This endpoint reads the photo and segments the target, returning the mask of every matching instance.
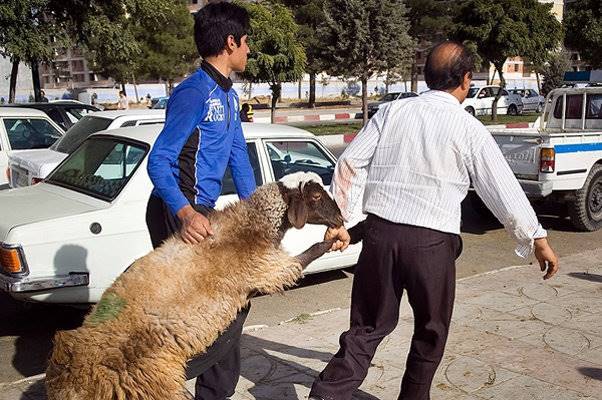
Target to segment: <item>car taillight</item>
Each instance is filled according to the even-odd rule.
[[[13,274],[19,274],[25,272],[25,266],[23,262],[22,254],[20,248],[16,247],[7,247],[3,244],[0,248],[0,266],[6,273]]]
[[[545,173],[551,173],[555,172],[555,148],[542,148],[540,155],[540,172]]]
[[[33,177],[32,177],[31,181],[31,185],[34,185],[43,181],[43,178]]]

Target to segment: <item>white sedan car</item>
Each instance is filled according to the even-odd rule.
[[[152,186],[146,170],[147,155],[162,127],[157,125],[104,131],[91,136],[62,162],[42,183],[32,186],[0,192],[0,288],[19,300],[70,304],[97,302],[106,288],[135,260],[151,251],[151,244],[145,221],[146,206]],[[310,133],[296,128],[276,125],[245,124],[244,129],[250,158],[258,184],[272,182],[287,174],[299,171],[310,171],[318,173],[326,186],[330,184],[335,162],[334,156]],[[285,237],[283,245],[292,254],[297,254],[323,238],[325,226],[307,225],[301,230],[290,230]],[[345,267],[356,263],[361,245],[354,245],[344,252],[329,253],[312,263],[305,272],[312,273]],[[231,176],[227,173],[223,182],[222,195],[217,202],[218,209],[238,199]],[[359,221],[350,221],[350,226]]]
[[[8,157],[9,174],[11,178],[9,182],[11,188],[27,186],[38,183],[42,180],[89,136],[96,132],[126,127],[159,124],[163,124],[165,120],[165,110],[119,110],[96,112],[85,116],[76,123],[58,140],[50,148],[16,151],[11,152]]]

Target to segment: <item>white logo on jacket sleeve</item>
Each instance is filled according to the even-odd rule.
[[[219,98],[212,98],[207,101],[209,107],[207,115],[204,121],[207,122],[220,122],[225,120],[225,110],[223,104]]]

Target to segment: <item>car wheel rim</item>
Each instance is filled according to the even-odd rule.
[[[595,183],[590,191],[589,196],[588,207],[590,212],[590,216],[595,220],[598,221],[602,220],[602,178]]]

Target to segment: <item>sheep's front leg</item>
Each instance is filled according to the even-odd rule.
[[[326,240],[315,244],[302,253],[295,257],[297,261],[301,264],[302,268],[304,269],[312,262],[326,253],[332,246],[335,240]]]

